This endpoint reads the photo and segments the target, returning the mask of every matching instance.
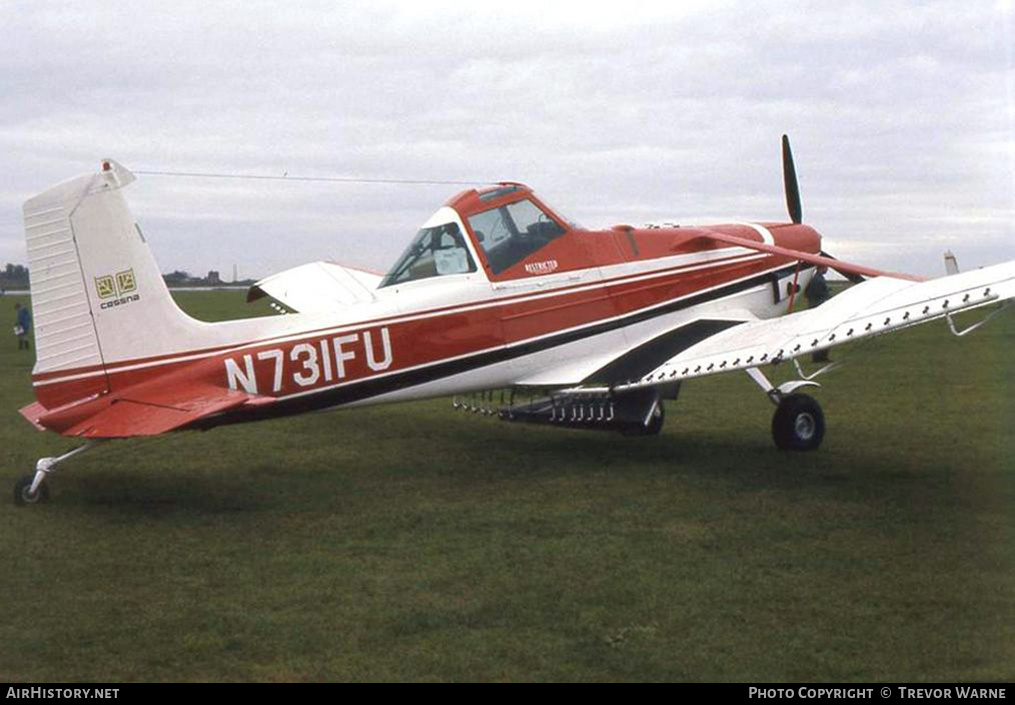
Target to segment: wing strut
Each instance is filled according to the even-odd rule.
[[[888,277],[916,282],[923,282],[925,278],[909,274],[888,272],[841,261],[830,257],[763,243],[758,241],[718,232],[710,231],[700,235],[694,239],[712,240],[772,254],[779,255],[840,271],[846,276],[846,272],[869,277]]]

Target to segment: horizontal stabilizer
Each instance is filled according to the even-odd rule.
[[[48,430],[47,428],[38,423],[38,419],[47,413],[47,409],[39,402],[35,402],[19,409],[19,413],[34,426],[37,430],[42,431]]]
[[[248,303],[268,295],[294,311],[305,313],[332,312],[353,305],[374,300],[373,290],[381,283],[382,276],[329,262],[318,261],[283,271],[263,279],[250,288],[247,299]]]
[[[144,385],[134,390],[129,390],[92,414],[70,425],[61,421],[70,418],[79,419],[82,405],[77,404],[49,411],[35,403],[21,410],[22,414],[37,427],[58,430],[62,435],[96,438],[120,438],[155,435],[182,428],[200,419],[244,406],[256,406],[273,402],[271,398],[262,397],[234,390],[199,383],[171,386]]]
[[[105,410],[69,429],[64,435],[87,437],[115,438],[156,435],[179,428],[205,415],[205,410],[188,411],[124,399],[115,402]],[[207,414],[221,411],[236,405],[231,403],[207,406]]]

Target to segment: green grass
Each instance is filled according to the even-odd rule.
[[[688,382],[660,437],[651,439],[513,425],[455,412],[446,400],[320,414],[146,441],[111,443],[66,464],[54,478],[51,504],[26,508],[0,502],[0,587],[8,605],[0,626],[0,681],[259,680],[556,680],[913,681],[1015,679],[1015,394],[1015,316],[1006,315],[964,340],[953,339],[939,322],[832,354],[848,363],[822,379],[828,433],[820,452],[780,454],[768,436],[772,407],[745,374]],[[75,443],[33,430],[15,411],[31,400],[30,361],[9,335],[1,353],[0,451],[9,487],[42,456],[63,451]],[[194,314],[217,319],[241,310],[242,294],[201,293],[179,296]]]

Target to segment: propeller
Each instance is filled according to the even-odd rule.
[[[788,212],[792,222],[799,225],[802,221],[802,208],[798,182],[792,152],[788,135],[784,134],[782,138],[782,151],[785,192]],[[833,268],[838,273],[853,283],[862,283],[866,278],[857,273]],[[821,250],[820,255],[833,260],[837,258]]]
[[[788,211],[792,222],[799,225],[802,221],[802,209],[799,188],[793,158],[788,135],[784,134],[782,138],[782,149],[785,192]]]

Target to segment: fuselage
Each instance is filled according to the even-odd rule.
[[[348,405],[397,401],[509,386],[559,386],[580,384],[621,352],[635,348],[689,321],[746,311],[762,319],[786,313],[813,270],[790,258],[717,242],[701,235],[716,232],[814,254],[820,251],[820,236],[807,225],[738,223],[703,227],[616,227],[594,231],[571,225],[520,184],[505,184],[495,188],[458,194],[434,215],[368,300],[326,311],[208,324],[213,344],[194,348],[181,341],[178,352],[151,358],[133,356],[128,349],[99,369],[66,370],[33,376],[37,398],[48,410],[67,406],[67,414],[50,414],[46,426],[58,432],[73,426],[95,410],[137,390],[162,390],[171,398],[173,388],[196,383],[241,391],[265,401],[200,420],[201,427]]]

